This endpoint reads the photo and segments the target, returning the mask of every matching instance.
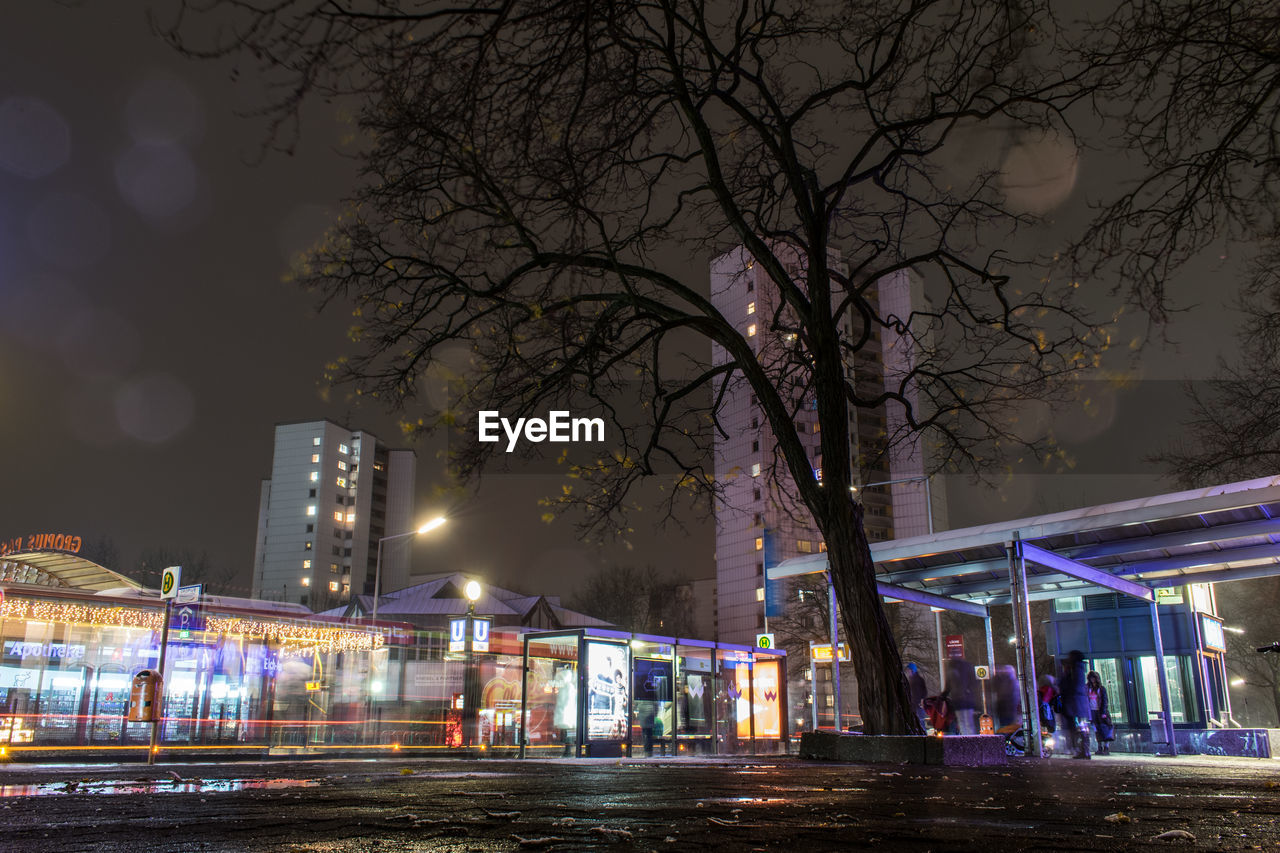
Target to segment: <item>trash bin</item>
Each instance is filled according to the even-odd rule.
[[[1153,744],[1167,745],[1169,743],[1163,711],[1148,711],[1151,728],[1151,740]]]
[[[131,722],[153,722],[158,718],[160,689],[160,675],[152,670],[143,670],[135,675],[132,682],[130,701],[127,718]]]

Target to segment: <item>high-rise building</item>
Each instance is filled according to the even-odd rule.
[[[745,381],[737,381],[726,391],[715,441],[716,476],[725,491],[716,506],[717,640],[750,644],[765,627],[765,565],[827,548],[807,509],[798,498],[792,478],[780,455],[759,400]],[[923,456],[917,442],[901,440],[902,411],[850,408],[849,412],[854,476],[864,505],[866,531],[871,542],[929,533],[930,502],[935,525],[942,505],[937,494],[930,495]],[[796,334],[773,329],[775,317],[785,318],[779,288],[742,246],[717,257],[711,264],[711,303],[728,318],[735,318],[761,363],[779,375]],[[897,390],[910,370],[911,353],[904,341],[877,328],[847,366],[854,383],[873,398],[887,387]],[[823,464],[816,406],[802,370],[792,369],[794,388],[780,390],[792,400],[797,428],[816,477],[821,480]],[[882,279],[868,296],[882,316],[887,310],[905,318],[923,296],[907,272]],[[793,280],[804,281],[802,256],[779,248],[779,254]],[[722,348],[713,345],[713,363],[722,364],[728,357]]]
[[[262,482],[252,590],[253,597],[302,603],[317,611],[342,604],[354,594],[373,593],[379,538],[413,529],[416,456],[412,450],[392,449],[371,434],[327,421],[277,424],[271,478]],[[383,547],[380,588],[384,591],[406,587],[409,575],[409,547]]]

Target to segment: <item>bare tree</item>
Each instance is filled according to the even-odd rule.
[[[611,452],[570,472],[576,480],[555,505],[585,507],[594,530],[625,529],[635,485],[665,476],[670,517],[689,495],[719,494],[722,486],[706,465],[708,440],[734,382],[755,394],[777,441],[777,463],[824,538],[858,678],[859,705],[867,733],[918,733],[892,628],[879,599],[859,501],[851,493],[850,409],[898,407],[904,435],[923,437],[937,465],[979,471],[1018,439],[1005,427],[1022,400],[1058,395],[1066,379],[1091,366],[1105,341],[1071,282],[1001,248],[1033,218],[1004,205],[995,162],[971,155],[989,133],[1071,136],[1070,111],[1096,91],[1095,67],[1064,50],[1050,4],[935,2],[589,2],[349,3],[330,0],[280,0],[260,7],[238,2],[190,4],[165,30],[186,53],[256,63],[271,86],[272,143],[292,147],[301,105],[311,98],[350,97],[363,135],[364,180],[343,220],[297,275],[329,304],[355,305],[357,352],[336,366],[334,377],[396,407],[421,410],[421,378],[460,345],[472,363],[462,395],[440,420],[454,425],[480,409],[522,418],[587,400],[610,419]],[[776,283],[780,297],[753,340],[741,319],[715,309],[703,284],[707,257],[735,246]],[[857,382],[847,368],[886,333],[909,341],[910,367],[888,389]],[[904,317],[881,311],[873,296],[878,280],[909,272],[924,276],[930,301]],[[817,483],[794,419],[806,405],[820,422],[824,480]],[[476,442],[456,454],[461,476],[475,475],[499,448]],[[640,402],[641,416],[621,412],[621,398]]]
[[[627,564],[602,567],[589,576],[569,600],[571,608],[607,621],[624,630],[663,636],[686,637],[693,636],[694,619],[692,598],[682,594],[682,584],[677,580],[662,575],[651,565],[641,569]]]
[[[1112,68],[1104,100],[1134,161],[1134,181],[1108,203],[1081,243],[1096,269],[1115,265],[1136,298],[1158,320],[1166,319],[1168,280],[1179,266],[1219,240],[1274,241],[1280,230],[1277,184],[1280,173],[1280,55],[1277,51],[1278,18],[1274,3],[1257,0],[1127,0],[1099,26],[1088,55],[1099,68]]]

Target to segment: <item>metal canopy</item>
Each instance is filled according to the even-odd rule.
[[[1203,582],[1217,582],[1280,575],[1280,476],[1276,476],[956,530],[870,545],[880,582],[898,589],[881,593],[888,597],[912,600],[905,589],[943,598],[928,603],[953,610],[958,603],[998,605],[1011,603],[1007,543],[1023,541],[1028,598],[1034,600],[1086,594],[1101,587],[1151,602],[1151,588]],[[827,570],[826,553],[790,559],[766,570],[770,580]]]
[[[994,664],[989,607],[1012,604],[1022,708],[1031,709],[1038,705],[1029,605],[1032,600],[1082,595],[1102,587],[1147,602],[1154,637],[1156,672],[1165,672],[1160,620],[1152,588],[1280,575],[1280,477],[1271,477],[1099,506],[870,545],[880,595],[983,616],[986,620],[988,660]],[[825,553],[788,560],[765,571],[770,580],[828,571]],[[1165,745],[1175,744],[1167,680],[1158,679]],[[1038,713],[1029,713],[1029,754],[1043,755]],[[832,589],[832,643],[836,643],[835,597]],[[839,705],[839,667],[832,670]]]
[[[68,552],[46,550],[13,552],[0,557],[0,581],[27,583],[45,586],[69,588],[101,592],[116,589],[141,589],[141,585],[137,582],[84,558]]]

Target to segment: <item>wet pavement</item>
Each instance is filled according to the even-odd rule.
[[[945,851],[1191,849],[1280,851],[1280,760],[1111,756],[1090,761],[1016,761],[1007,767],[970,768],[812,763],[789,758],[698,760],[346,761],[66,767],[6,765],[0,769],[0,851],[285,851],[753,850],[814,851],[864,849]]]

